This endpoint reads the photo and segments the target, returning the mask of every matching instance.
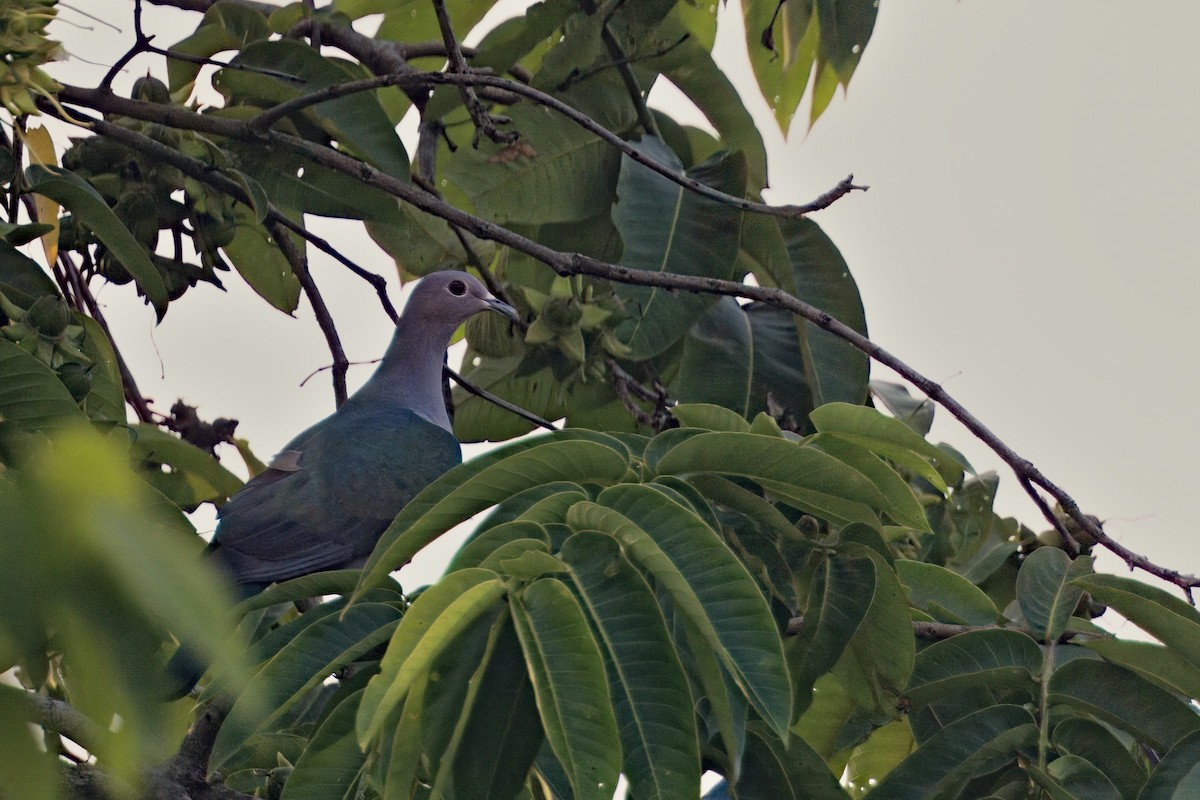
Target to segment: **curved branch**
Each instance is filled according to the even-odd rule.
[[[471,73],[424,73],[407,69],[402,72],[338,84],[286,101],[264,111],[247,124],[257,132],[264,132],[281,119],[292,113],[323,102],[350,94],[372,90],[387,86],[397,86],[407,89],[424,85],[470,85],[487,86],[508,91],[556,111],[606,142],[628,157],[694,193],[745,211],[792,219],[796,219],[826,208],[851,191],[865,191],[870,187],[853,184],[853,175],[849,175],[832,189],[807,204],[774,206],[730,195],[708,186],[651,158],[582,112],[546,93],[513,80]]]
[[[1147,572],[1182,589],[1190,601],[1200,579],[1157,564],[1111,539],[1097,522],[1084,514],[1074,499],[1027,460],[1013,450],[941,386],[866,337],[825,312],[781,290],[719,279],[640,270],[609,263],[577,253],[561,252],[453,206],[350,156],[290,135],[269,131],[264,136],[269,142],[296,150],[321,165],[342,172],[467,230],[474,235],[504,244],[539,260],[562,276],[587,275],[628,284],[746,298],[787,310],[842,339],[881,364],[891,368],[948,411],[1001,458],[1018,476],[1045,490],[1075,523],[1130,566]],[[67,101],[118,114],[250,141],[262,141],[264,135],[242,122],[197,114],[183,109],[127,100],[102,92],[65,87],[59,96]],[[484,76],[465,76],[477,81]]]

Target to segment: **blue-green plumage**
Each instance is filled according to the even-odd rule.
[[[272,583],[320,571],[361,566],[388,525],[416,494],[462,460],[459,444],[452,432],[444,401],[442,369],[446,347],[457,326],[479,311],[496,310],[515,320],[515,310],[491,296],[480,282],[463,272],[446,271],[423,277],[406,305],[386,354],[373,376],[334,413],[297,436],[276,456],[267,470],[250,480],[220,509],[217,529],[207,552],[212,562],[227,575],[243,597],[251,596]],[[201,672],[198,658],[183,646],[172,660],[171,669],[182,694],[194,684]]]

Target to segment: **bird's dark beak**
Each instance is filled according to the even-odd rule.
[[[495,298],[488,298],[485,302],[491,310],[498,312],[514,322],[520,322],[519,316],[516,310],[511,306]]]

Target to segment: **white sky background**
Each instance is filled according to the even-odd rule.
[[[760,121],[769,152],[772,202],[805,202],[852,172],[872,190],[847,197],[815,217],[843,251],[863,294],[872,339],[943,385],[999,435],[1106,523],[1110,534],[1151,559],[1186,572],[1200,572],[1200,548],[1194,543],[1192,499],[1200,434],[1195,424],[1197,315],[1194,309],[1200,253],[1194,231],[1200,204],[1200,156],[1195,149],[1200,52],[1188,42],[1200,28],[1200,5],[1192,0],[1158,0],[1136,12],[1118,0],[965,0],[883,1],[875,31],[852,83],[806,137],[801,119],[786,143],[754,87],[736,26],[723,27],[717,54]],[[334,409],[327,373],[298,388],[299,381],[331,358],[305,303],[293,319],[272,310],[232,275],[223,294],[204,283],[174,304],[160,326],[127,286],[102,288],[98,295],[143,391],[164,412],[178,396],[199,407],[204,417],[233,416],[260,457],[268,457],[293,435]],[[60,6],[60,18],[91,26],[91,31],[56,22],[53,30],[76,58],[51,70],[64,81],[91,87],[133,40],[131,0],[67,0],[121,29],[117,32]],[[381,355],[392,330],[371,289],[319,252],[310,251],[314,273],[337,321],[349,358],[363,360]],[[1000,512],[1017,516],[1037,530],[1046,527],[998,459],[941,411],[933,434],[963,450],[978,469],[1002,472]],[[318,229],[348,256],[395,281],[391,262],[355,226],[334,224]],[[164,47],[191,33],[200,16],[147,6],[144,25]],[[149,68],[164,78],[162,59],[143,55],[116,85],[122,91]],[[700,118],[662,91],[652,100],[686,122]],[[1115,556],[1103,554],[1101,569],[1123,571]],[[350,372],[352,387],[369,377],[370,366]],[[236,454],[227,452],[224,462],[241,472]]]

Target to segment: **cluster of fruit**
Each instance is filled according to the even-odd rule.
[[[56,295],[42,295],[25,310],[0,293],[0,311],[9,322],[0,327],[1,335],[57,372],[60,379],[76,400],[81,400],[90,391],[92,359],[81,350],[86,329],[76,323],[66,301]]]
[[[87,180],[112,208],[117,217],[149,253],[166,286],[171,300],[175,300],[199,281],[222,285],[214,272],[229,269],[218,251],[233,239],[236,229],[233,199],[184,175],[179,169],[98,135],[75,140],[62,157],[62,166]],[[215,144],[192,132],[174,130],[159,124],[116,117],[110,121],[134,130],[193,158],[217,166],[226,158]],[[132,280],[128,270],[81,224],[69,215],[61,219],[60,248],[77,251],[96,244],[95,271],[114,283],[123,284]],[[134,83],[133,98],[152,102],[170,102],[167,87],[148,75]],[[176,251],[169,257],[158,254],[161,233],[169,235]],[[201,264],[190,263],[182,246],[183,237],[189,238]]]
[[[6,110],[15,116],[39,113],[36,104],[36,96],[52,97],[61,87],[59,83],[41,69],[41,65],[60,57],[62,49],[59,43],[47,38],[45,34],[46,25],[55,18],[57,0],[4,0],[0,5],[0,101]]]

